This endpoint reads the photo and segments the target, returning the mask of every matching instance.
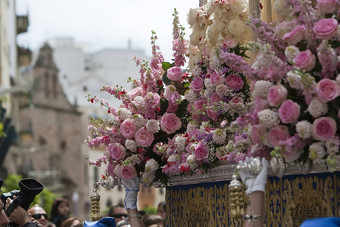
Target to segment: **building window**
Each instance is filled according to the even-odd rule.
[[[63,153],[65,151],[67,146],[66,147],[66,142],[64,141],[63,140],[60,144],[60,148]]]
[[[45,73],[45,96],[48,97],[49,95],[49,86],[48,75],[49,74]]]
[[[40,136],[39,139],[39,145],[46,145],[47,143],[45,139],[46,138],[44,138]]]
[[[54,98],[57,98],[58,91],[57,88],[58,90],[58,86],[57,82],[58,84],[57,76],[55,73],[53,76],[53,90]]]

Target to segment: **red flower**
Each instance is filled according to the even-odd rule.
[[[90,100],[92,104],[94,102],[94,98],[93,98]]]
[[[189,167],[183,166],[180,167],[180,172],[189,172]]]
[[[262,11],[263,7],[262,3],[260,3],[260,4],[260,8]]]

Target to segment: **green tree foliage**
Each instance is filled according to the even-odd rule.
[[[38,204],[42,207],[43,207],[47,214],[49,214],[51,210],[53,202],[58,196],[58,195],[45,188],[44,189],[41,193],[37,195],[31,205],[32,206],[36,204]],[[22,177],[21,175],[11,174],[4,180],[4,182],[1,191],[2,193],[9,192],[15,190],[20,190],[18,184]]]

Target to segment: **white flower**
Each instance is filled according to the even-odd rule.
[[[185,99],[190,103],[194,103],[197,99],[198,98],[196,94],[193,90],[189,90],[189,91],[185,93]]]
[[[125,145],[126,149],[131,150],[129,151],[135,152],[137,149],[137,145],[135,141],[136,140],[132,140],[128,139],[125,141],[124,147]]]
[[[132,102],[132,103],[136,108],[136,109],[140,110],[144,110],[145,108],[145,102],[144,98],[140,96],[136,96]]]
[[[228,25],[228,29],[231,34],[235,36],[237,36],[243,33],[245,29],[245,23],[242,21],[238,19],[233,19],[229,21]]]
[[[211,95],[214,91],[215,90],[210,89],[206,89],[205,91],[204,89],[204,93],[203,96],[208,99],[209,99]]]
[[[338,138],[337,136],[332,139],[326,141],[325,144],[325,145],[327,149],[328,154],[334,154],[338,152],[339,150],[340,141],[339,140],[339,136]]]
[[[216,92],[219,96],[224,97],[222,96],[227,96],[230,92],[230,90],[225,84],[221,84],[216,87]]]
[[[248,5],[248,1],[244,0],[234,0],[230,6],[230,8],[232,11],[234,15],[241,14],[241,13],[245,13],[247,11]]]
[[[173,93],[176,92],[176,87],[172,85],[168,85],[170,86],[166,86],[165,89],[164,95],[165,99],[166,99],[168,100]]]
[[[301,121],[296,124],[296,130],[300,138],[305,139],[307,139],[311,137],[311,130],[312,124],[307,121]]]
[[[167,160],[167,162],[176,162],[180,160],[180,156],[177,154],[172,154],[172,156],[171,154]]]
[[[295,89],[300,89],[302,88],[301,77],[300,75],[295,73],[291,71],[290,70],[287,74],[287,78],[290,86],[291,87]]]
[[[300,51],[299,50],[296,46],[291,46],[293,45],[286,47],[285,52],[285,56],[286,56],[288,61],[292,63],[293,63],[294,58],[298,55]]]
[[[119,108],[118,113],[118,117],[119,115],[120,120],[124,121],[125,119],[132,118],[132,115],[131,111],[125,108]]]
[[[208,89],[215,87],[214,86],[211,82],[210,78],[205,78],[204,80],[204,84],[207,90]]]
[[[186,137],[185,137],[178,135],[177,137],[176,135],[175,141],[176,147],[177,145],[177,150],[181,152],[181,151],[185,151],[186,145]]]
[[[323,158],[325,154],[325,151],[324,142],[318,142],[311,144],[309,147],[309,158],[311,158],[313,160],[319,160]]]
[[[259,97],[267,99],[267,97],[269,90],[273,84],[271,82],[262,80],[258,80],[254,85],[254,89],[252,93],[253,98]]]
[[[146,130],[150,132],[155,134],[156,133],[160,130],[159,121],[158,121],[154,119],[151,119],[147,121],[146,126]]]
[[[152,181],[154,180],[155,176],[154,172],[150,173],[148,172],[144,172],[141,178],[142,183],[145,185],[151,185]]]
[[[188,133],[192,131],[193,129],[197,129],[199,125],[198,124],[196,121],[190,121],[187,126],[187,128],[186,132]]]
[[[200,130],[205,131],[205,129],[211,127],[211,125],[209,121],[204,121],[201,123]]]
[[[145,171],[148,172],[155,172],[159,167],[159,166],[158,162],[154,159],[150,159],[146,162],[145,167]]]
[[[309,103],[309,105],[307,111],[315,118],[317,118],[327,113],[328,111],[328,105],[325,103],[320,101],[319,99],[315,98]]]
[[[129,157],[129,158],[131,162],[132,165],[139,164],[141,162],[141,158],[136,154],[134,154]]]
[[[267,128],[270,128],[274,126],[279,124],[280,122],[280,120],[277,112],[275,112],[269,109],[265,109],[259,112],[258,113],[258,117],[261,125],[262,125]]]
[[[142,115],[138,114],[134,114],[136,115],[133,115],[133,119],[135,123],[136,129],[140,129],[140,128],[145,126],[147,119],[145,119]]]
[[[220,129],[216,129],[214,132],[213,139],[214,142],[218,144],[223,144],[226,140],[226,132],[224,130]]]
[[[186,160],[186,161],[192,169],[196,168],[198,165],[198,163],[197,162],[194,154],[192,154],[188,156]]]

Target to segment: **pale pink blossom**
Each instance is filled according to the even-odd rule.
[[[109,157],[116,161],[120,160],[124,158],[126,154],[126,148],[122,145],[118,143],[113,143],[115,144],[110,144],[108,145]]]
[[[281,105],[278,111],[279,115],[280,118],[283,123],[294,123],[298,120],[300,113],[300,109],[301,109],[300,105],[293,101],[289,99],[290,100],[285,100]]]
[[[282,125],[278,125],[274,127],[268,132],[268,140],[272,146],[273,147],[279,146],[290,137],[290,135],[287,127]]]
[[[287,90],[285,87],[280,84],[276,85],[274,85],[269,89],[268,96],[268,102],[270,106],[279,106],[285,99],[286,101],[288,91]]]
[[[332,18],[325,18],[320,20],[314,25],[313,30],[316,35],[317,38],[328,40],[332,39],[337,33],[337,28],[338,22],[336,19]]]
[[[154,134],[148,131],[144,128],[140,128],[136,133],[135,136],[135,140],[137,144],[138,145],[142,147],[147,147],[151,145],[154,140]]]
[[[242,89],[244,85],[244,82],[241,76],[234,74],[227,76],[226,81],[226,85],[235,91],[238,91]]]
[[[224,83],[225,79],[225,78],[218,73],[214,71],[214,72],[210,74],[210,78],[211,84],[216,85],[214,86]]]
[[[166,113],[162,116],[161,121],[161,129],[167,133],[168,134],[172,134],[174,133],[182,127],[182,126],[180,118],[177,117],[176,114],[172,113]]]
[[[126,166],[122,166],[120,170],[121,173],[120,174],[123,179],[132,179],[136,177],[137,175],[137,173],[135,167],[133,165],[130,165]]]
[[[306,50],[301,52],[294,58],[294,62],[296,67],[301,69],[302,70],[310,71],[314,68],[316,61],[316,57],[312,53],[310,50]]]
[[[181,68],[176,66],[172,67],[167,70],[167,76],[170,80],[175,81],[181,81],[183,77],[183,73]]]
[[[316,91],[318,96],[321,101],[328,102],[335,99],[339,96],[339,88],[336,81],[326,78],[324,79],[323,79],[318,82]]]
[[[204,143],[200,141],[195,147],[194,153],[197,160],[202,160],[207,158],[209,154],[209,149]]]
[[[286,33],[283,37],[283,41],[284,39],[287,43],[295,45],[296,44],[302,40],[303,40],[305,32],[305,27],[302,25],[297,25],[293,30],[288,33]]]
[[[190,87],[192,90],[197,91],[201,91],[203,88],[204,87],[202,78],[200,76],[196,76],[198,77],[195,77],[193,81],[191,82]]]
[[[134,120],[130,119],[127,119],[123,121],[120,126],[120,132],[123,137],[127,139],[129,139],[133,138],[136,131],[136,128]]]
[[[312,135],[314,139],[322,141],[326,141],[333,138],[335,135],[337,129],[335,120],[329,117],[322,117],[317,119],[313,122],[312,129]]]
[[[334,13],[336,11],[337,7],[337,2],[338,4],[337,0],[317,0],[317,10],[323,13],[327,14]]]

